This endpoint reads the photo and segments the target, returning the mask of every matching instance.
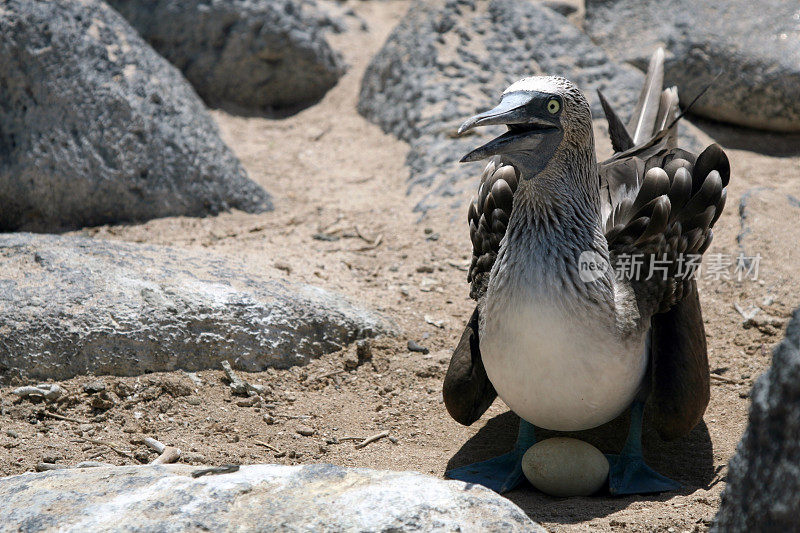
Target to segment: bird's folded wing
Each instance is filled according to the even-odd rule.
[[[645,316],[667,311],[687,294],[701,256],[711,243],[713,225],[723,210],[730,173],[728,160],[721,148],[714,143],[696,158],[684,150],[660,148],[651,153],[640,151],[636,154],[613,158],[601,165],[601,181],[608,191],[606,210],[605,233],[608,242],[611,265],[618,277],[628,280],[635,291],[640,313]]]
[[[453,419],[464,425],[469,425],[476,421],[488,408],[497,396],[496,392],[486,373],[481,357],[479,342],[479,310],[477,305],[452,356],[443,384],[443,397],[446,408]]]
[[[489,278],[489,274],[499,251],[511,214],[514,194],[518,185],[518,174],[512,166],[501,164],[498,156],[489,161],[482,175],[477,194],[469,204],[468,219],[473,250],[472,259],[468,274],[468,280],[471,284],[470,296],[478,301],[485,293]]]

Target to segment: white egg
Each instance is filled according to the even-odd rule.
[[[605,485],[609,471],[609,462],[600,450],[588,443],[574,438],[557,437],[544,440],[534,445],[525,452],[522,461],[522,468],[526,477],[534,487],[547,494],[560,497],[575,496],[587,496],[596,492]]]

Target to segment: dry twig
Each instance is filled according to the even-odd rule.
[[[358,449],[363,448],[371,443],[381,439],[389,436],[390,430],[386,430],[379,433],[369,437],[365,439],[361,442],[355,445],[355,448]]]
[[[240,469],[239,465],[234,465],[229,464],[216,467],[211,467],[193,471],[190,475],[194,478],[201,477],[207,475],[215,475],[236,472]]]
[[[65,421],[82,424],[87,424],[91,422],[83,420],[73,418],[69,417],[45,410],[41,412],[46,416],[59,420]]]
[[[86,442],[98,445],[106,446],[119,455],[130,459],[135,460],[135,459],[130,453],[123,450],[121,448],[118,444],[111,442],[97,439],[87,438],[80,438],[76,440],[79,442]]]
[[[331,377],[345,372],[345,369],[340,369],[334,371],[323,374],[318,376],[310,377],[308,380],[309,383]]]
[[[731,384],[733,384],[738,385],[742,383],[737,380],[736,380],[724,377],[717,374],[711,373],[709,378],[719,381]]]
[[[267,443],[257,440],[253,440],[256,445],[262,446],[278,454],[282,453],[280,450]]]

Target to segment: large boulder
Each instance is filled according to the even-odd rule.
[[[56,530],[66,532],[103,531],[343,531],[395,532],[414,531],[442,532],[459,531],[545,532],[542,528],[530,520],[519,507],[493,492],[478,485],[454,481],[445,481],[417,473],[351,469],[322,464],[302,466],[260,465],[241,466],[236,472],[191,477],[201,469],[184,465],[109,467],[59,470],[36,474],[24,474],[0,479],[0,513],[4,524],[20,531]]]
[[[549,74],[566,76],[584,90],[597,117],[603,116],[594,90],[600,88],[622,115],[628,116],[641,89],[643,75],[631,66],[615,64],[577,28],[561,15],[537,3],[508,0],[481,2],[470,0],[417,0],[368,67],[363,79],[358,108],[361,114],[411,145],[407,161],[411,169],[411,184],[428,192],[417,207],[423,210],[436,203],[437,198],[457,195],[468,181],[471,185],[483,167],[456,164],[462,155],[502,130],[485,128],[461,139],[453,138],[460,123],[471,115],[496,105],[503,90],[511,83],[525,76]]]
[[[215,368],[226,359],[241,369],[253,371],[304,363],[312,358],[341,348],[349,341],[393,330],[380,316],[353,306],[339,295],[315,287],[267,279],[249,274],[242,265],[213,255],[187,252],[169,248],[70,237],[30,234],[0,234],[0,256],[4,273],[0,282],[0,382],[15,376],[37,380],[66,379],[83,373],[129,375],[182,368],[188,370]]]
[[[658,45],[667,49],[666,82],[676,84],[685,104],[711,83],[709,90],[693,107],[693,112],[715,120],[756,128],[783,131],[800,131],[800,42],[797,31],[800,20],[797,1],[788,0],[767,0],[756,4],[746,0],[709,1],[705,0],[586,0],[585,26],[590,36],[616,58],[644,67],[649,56]]]
[[[749,188],[741,195],[738,208],[739,222],[739,230],[737,237],[739,252],[747,261],[758,261],[753,267],[750,278],[757,272],[759,278],[791,280],[797,278],[797,269],[800,264],[800,250],[795,246],[787,246],[787,243],[800,242],[800,226],[796,223],[800,215],[800,184],[788,183],[783,187],[777,182],[774,187],[760,186]]]
[[[203,216],[234,208],[257,213],[271,208],[269,194],[249,179],[238,160],[219,138],[217,127],[199,99],[177,69],[158,55],[115,11],[99,0],[9,0],[0,7],[0,156],[0,230],[54,231],[125,221],[137,221],[173,215]]]
[[[752,403],[749,415],[749,423],[735,455],[729,463],[728,483],[712,530],[719,533],[797,531],[800,512],[800,308],[788,325],[785,340],[774,350],[772,365],[768,371],[758,379],[752,390]]]
[[[211,106],[235,105],[258,111],[307,103],[317,100],[336,84],[344,69],[341,57],[331,49],[324,37],[325,24],[336,28],[341,23],[319,11],[312,2],[293,0],[109,0],[110,4],[122,14],[158,52],[179,68],[204,100]]]

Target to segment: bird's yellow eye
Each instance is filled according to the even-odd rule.
[[[557,99],[552,99],[548,101],[547,105],[547,109],[551,114],[555,114],[559,112],[561,107],[560,103]]]

